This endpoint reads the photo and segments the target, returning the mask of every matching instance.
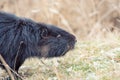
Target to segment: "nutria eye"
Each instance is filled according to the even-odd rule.
[[[61,37],[60,33],[58,36],[57,34],[57,38]]]

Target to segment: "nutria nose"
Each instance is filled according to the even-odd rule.
[[[76,41],[77,43],[77,40],[75,36],[72,36],[72,37],[75,43]]]

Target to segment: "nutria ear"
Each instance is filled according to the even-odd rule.
[[[48,36],[48,32],[47,28],[42,28],[41,30],[41,34],[40,34],[42,38],[44,38]]]

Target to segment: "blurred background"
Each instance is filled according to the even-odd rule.
[[[0,10],[8,12],[13,13],[19,16],[24,17],[30,18],[38,22],[42,22],[56,25],[73,33],[81,40],[84,39],[99,39],[108,37],[113,36],[111,33],[115,34],[114,33],[119,30],[120,26],[120,16],[119,18],[120,13],[119,8],[120,10],[120,0],[73,0],[75,1],[69,0],[23,0],[0,0]]]
[[[63,29],[68,31],[73,34],[77,37],[77,41],[75,49],[67,54],[67,55],[61,58],[57,58],[48,60],[44,59],[40,60],[36,59],[31,59],[25,62],[20,71],[20,72],[23,76],[24,74],[25,80],[119,80],[120,78],[120,0],[0,0],[0,11],[3,11],[12,13],[18,16],[23,17],[30,18],[38,22],[42,22],[48,24],[52,24],[57,26]],[[0,75],[2,74],[4,73],[0,73]]]

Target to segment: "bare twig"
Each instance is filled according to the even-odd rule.
[[[25,79],[12,69],[10,68],[11,71],[18,77],[22,80],[23,80]]]
[[[20,50],[21,46],[23,43],[23,41],[21,41],[19,46],[18,49],[15,59],[14,68],[15,71],[15,68],[17,60]]]
[[[9,75],[11,79],[11,80],[15,80],[13,75],[10,70],[8,65],[5,61],[1,55],[0,53],[0,60],[4,66]]]
[[[18,77],[22,80],[23,80],[25,79],[16,72],[8,66],[6,66],[10,69],[8,70],[12,70],[10,71],[12,72]],[[4,67],[4,65],[0,63],[0,65],[3,65]]]

